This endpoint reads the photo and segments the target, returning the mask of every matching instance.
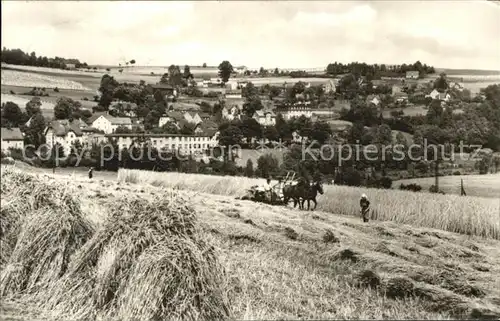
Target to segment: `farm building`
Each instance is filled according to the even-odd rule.
[[[419,77],[419,72],[417,71],[407,71],[406,74],[406,79],[418,79]]]
[[[9,149],[13,148],[14,149],[23,149],[24,147],[24,137],[20,129],[16,127],[17,128],[3,128],[2,126],[1,131],[1,148],[2,152],[7,153],[8,153]]]

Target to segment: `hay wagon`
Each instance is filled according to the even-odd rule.
[[[298,182],[294,181],[296,176],[295,172],[288,172],[282,182],[274,185],[271,191],[266,191],[263,187],[256,185],[247,190],[247,194],[240,199],[266,203],[274,205],[285,205],[283,195],[283,190],[285,186],[290,185],[294,185]]]

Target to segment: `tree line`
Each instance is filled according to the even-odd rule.
[[[337,62],[328,64],[325,72],[329,75],[353,74],[355,77],[359,78],[359,76],[367,77],[368,80],[379,79],[382,77],[400,77],[405,75],[407,71],[419,71],[419,78],[423,78],[428,74],[434,74],[435,70],[433,66],[429,66],[426,64],[422,64],[419,60],[413,64],[392,65],[380,64],[375,64],[371,65],[366,63],[352,62],[348,64],[344,64]]]
[[[82,63],[77,59],[71,59],[63,58],[59,57],[49,58],[45,56],[37,56],[35,52],[31,52],[30,54],[26,53],[20,49],[8,49],[4,47],[1,53],[1,62],[14,65],[21,65],[30,66],[45,67],[63,69],[67,69],[67,64],[75,64],[75,68],[88,67],[87,63]]]

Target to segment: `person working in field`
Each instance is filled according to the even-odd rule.
[[[360,201],[360,204],[361,210],[360,210],[363,221],[364,222],[368,222],[369,218],[370,203],[366,195],[367,194],[362,194]]]
[[[88,170],[88,175],[89,179],[92,179],[93,175],[93,167],[90,167],[89,172]]]

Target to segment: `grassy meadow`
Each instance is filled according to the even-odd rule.
[[[175,189],[138,182],[138,173],[134,172],[137,182],[132,184],[132,172],[121,172],[122,181],[100,180],[68,175],[32,174],[6,166],[2,170],[1,190],[2,254],[0,278],[1,318],[7,320],[75,320],[174,319],[178,320],[211,319],[403,319],[499,318],[500,291],[495,277],[500,271],[500,241],[390,222],[372,221],[365,225],[357,218],[322,212],[307,212],[234,199],[230,196],[195,192],[189,182]],[[210,185],[199,176],[198,182],[189,176],[190,183],[204,185],[205,192],[224,192],[236,194],[243,186]],[[252,180],[240,180],[241,185],[250,184]],[[175,176],[169,176],[172,185]]]
[[[359,215],[359,197],[365,192],[371,201],[372,215],[374,219],[424,227],[436,228],[459,233],[500,239],[500,200],[491,198],[471,197],[462,197],[454,195],[443,195],[402,191],[347,187],[347,186],[324,185],[325,195],[318,195],[318,205],[317,210],[336,214],[355,216]],[[213,194],[233,196],[242,196],[251,185],[262,184],[265,180],[243,177],[221,176],[175,173],[160,173],[147,171],[120,169],[118,173],[118,181],[124,182],[150,185]]]

